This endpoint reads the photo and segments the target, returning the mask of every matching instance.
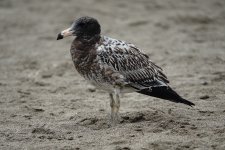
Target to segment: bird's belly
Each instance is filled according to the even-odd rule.
[[[115,87],[111,84],[107,82],[101,81],[96,82],[96,81],[91,80],[87,79],[89,82],[90,83],[98,89],[101,90],[103,90],[109,93],[114,93],[115,91]],[[124,93],[128,93],[135,92],[136,90],[136,89],[129,87],[123,86],[125,87],[121,87],[121,91],[119,92]]]
[[[87,75],[83,75],[83,76],[88,82],[94,86],[99,89],[104,90],[110,93],[112,93],[114,90],[114,86],[110,83],[111,82],[103,78],[101,74],[85,74]]]
[[[111,93],[113,93],[115,91],[115,87],[114,85],[115,81],[111,75],[113,74],[109,74],[107,75],[103,70],[99,69],[95,69],[94,67],[87,66],[83,67],[79,66],[79,69],[77,66],[76,68],[81,75],[90,83],[97,88],[108,92]],[[121,93],[128,93],[136,91],[135,89],[124,86],[125,87],[120,87],[121,89]],[[99,68],[101,68],[100,66]]]
[[[110,84],[102,82],[103,83],[90,81],[89,82],[98,89],[106,91],[110,93],[114,92],[114,87]]]

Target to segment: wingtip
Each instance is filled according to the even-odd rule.
[[[195,106],[195,104],[187,100],[183,99],[182,99],[181,103],[183,103],[190,106],[191,107]]]

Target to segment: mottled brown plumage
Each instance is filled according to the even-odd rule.
[[[74,65],[77,70],[80,74],[84,75],[91,70],[95,69],[97,67],[96,64],[97,63],[93,63],[97,56],[96,53],[97,53],[95,47],[96,43],[99,43],[100,39],[100,36],[95,37],[91,38],[93,39],[87,40],[77,38],[76,37],[72,43],[70,53],[71,51],[72,60],[74,63]]]
[[[186,100],[179,96],[175,91],[170,88],[168,84],[169,82],[166,76],[163,72],[162,69],[149,60],[149,57],[133,44],[103,36],[100,35],[100,26],[97,20],[93,18],[89,17],[82,17],[75,21],[71,27],[63,31],[59,34],[57,39],[61,39],[67,36],[74,35],[76,37],[72,43],[71,48],[71,54],[75,67],[80,74],[87,80],[98,88],[105,90],[109,93],[110,97],[111,114],[112,120],[115,123],[118,118],[117,117],[120,105],[119,94],[122,92],[131,92],[135,91],[139,93],[164,99],[179,103],[183,103],[191,106],[195,104]]]

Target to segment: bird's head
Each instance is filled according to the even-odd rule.
[[[91,17],[82,17],[76,20],[72,23],[71,27],[68,27],[70,28],[64,30],[58,34],[57,40],[63,39],[65,37],[71,36],[75,36],[81,38],[90,38],[96,35],[99,35],[101,31],[101,29],[100,25],[97,20]]]

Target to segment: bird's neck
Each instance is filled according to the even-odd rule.
[[[75,49],[80,50],[86,50],[90,49],[94,47],[97,42],[98,44],[101,38],[101,36],[100,35],[96,35],[94,36],[86,36],[76,37],[73,42],[72,45],[73,45]]]
[[[94,60],[96,56],[97,51],[96,50],[96,45],[101,42],[101,36],[99,35],[95,36],[91,36],[93,37],[87,39],[85,38],[80,37],[76,37],[72,43],[70,51],[71,53],[72,59],[75,65],[75,66],[81,64],[83,60],[90,61],[90,62]]]

